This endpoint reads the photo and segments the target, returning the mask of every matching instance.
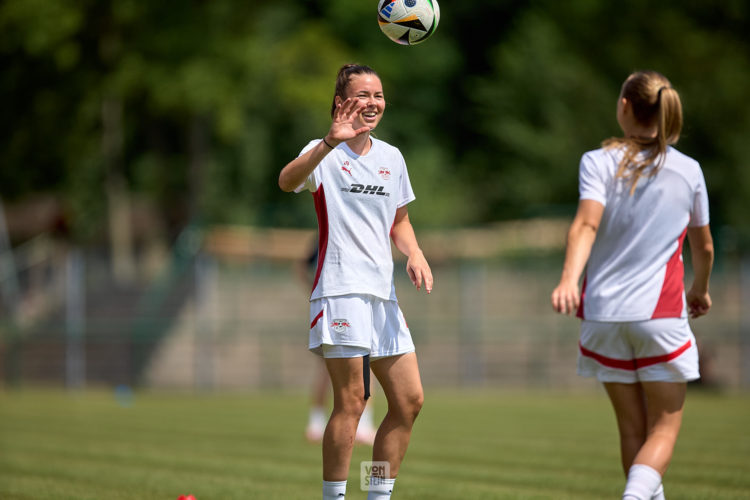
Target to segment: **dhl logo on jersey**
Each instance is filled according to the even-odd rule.
[[[367,194],[383,196],[390,197],[390,193],[384,191],[385,186],[357,184],[356,183],[349,186],[341,188],[342,191],[351,193],[360,194]]]

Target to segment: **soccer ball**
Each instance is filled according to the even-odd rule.
[[[437,0],[379,0],[378,9],[378,21],[380,28],[387,37],[397,43],[405,45],[413,45],[423,42],[431,36],[437,28],[440,16],[440,12]]]

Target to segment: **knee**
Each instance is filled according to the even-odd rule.
[[[420,391],[419,393],[415,395],[412,401],[412,406],[414,414],[415,419],[420,412],[424,404],[424,393]]]
[[[361,392],[353,391],[351,392],[346,392],[334,401],[334,411],[338,411],[354,418],[359,419],[363,412],[367,402],[364,400],[364,396]]]
[[[403,420],[410,423],[414,422],[422,409],[424,402],[424,393],[421,391],[411,394],[404,398],[403,403],[400,405],[399,412]]]

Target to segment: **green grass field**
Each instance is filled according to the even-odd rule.
[[[303,394],[233,394],[181,395],[137,392],[131,401],[118,400],[113,392],[92,390],[79,393],[21,390],[0,392],[0,498],[7,500],[81,499],[102,500],[174,500],[181,494],[193,493],[198,500],[257,499],[320,499],[320,447],[306,443],[302,436],[307,414],[307,397]],[[613,416],[604,395],[598,392],[576,393],[427,390],[425,407],[419,419],[394,494],[393,499],[614,499],[620,496],[624,481],[619,467],[618,448]],[[750,396],[729,396],[690,390],[682,433],[665,484],[668,499],[750,499]],[[359,490],[359,462],[369,459],[369,447],[356,447],[352,463],[347,499],[364,499],[367,495]],[[376,402],[376,415],[384,413],[381,397]]]

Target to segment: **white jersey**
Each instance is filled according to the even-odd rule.
[[[664,164],[655,176],[641,178],[633,195],[630,195],[630,180],[615,178],[622,152],[619,148],[600,149],[588,152],[581,158],[579,180],[580,199],[594,200],[604,205],[604,210],[587,265],[578,315],[584,319],[596,321],[638,321],[657,318],[687,317],[683,280],[684,276],[682,247],[688,226],[701,227],[709,223],[708,199],[704,178],[699,163],[669,146]]]
[[[396,300],[390,237],[397,209],[407,204],[415,198],[411,187],[405,162],[398,149],[373,137],[370,150],[363,156],[356,155],[345,143],[341,143],[328,154],[295,192],[310,190],[313,194],[319,225],[319,256],[311,299],[349,294],[368,294],[386,300]],[[301,155],[314,147],[321,140],[313,140],[302,150]]]

